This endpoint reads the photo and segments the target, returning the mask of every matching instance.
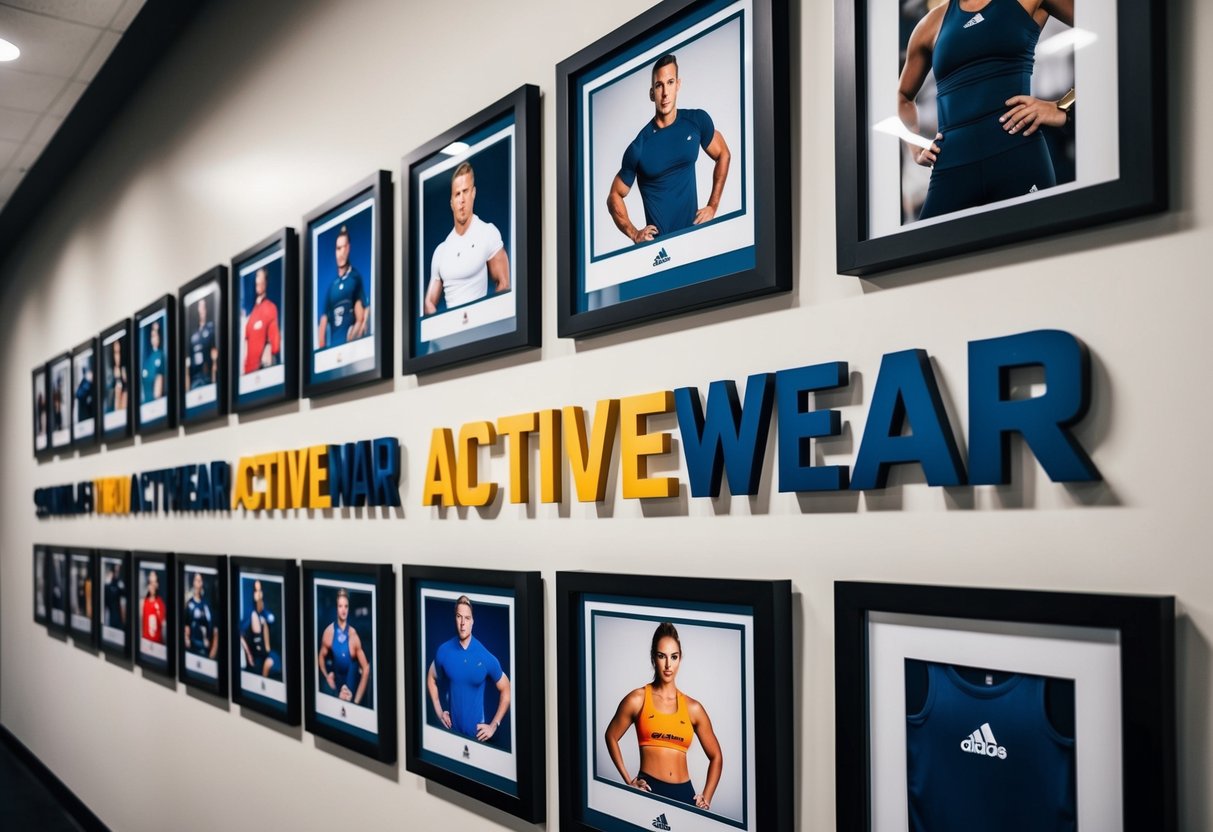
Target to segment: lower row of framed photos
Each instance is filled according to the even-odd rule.
[[[837,820],[839,830],[1171,830],[1176,828],[1174,598],[840,582],[835,584]],[[562,830],[794,830],[797,659],[791,582],[557,572],[559,774]],[[386,763],[397,760],[395,582],[392,565],[83,549],[34,546],[34,619],[86,646],[133,659],[141,668],[226,697],[240,705],[309,731]],[[543,586],[540,573],[402,566],[407,769],[529,821],[543,822],[546,803]]]

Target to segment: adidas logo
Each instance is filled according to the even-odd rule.
[[[976,754],[1005,760],[1007,756],[1007,751],[1005,747],[998,745],[990,727],[989,723],[983,723],[979,729],[961,741],[960,746],[964,752]]]
[[[666,815],[662,814],[653,820],[652,825],[655,829],[664,830],[668,832],[671,828],[666,819]]]
[[[1038,188],[1035,184],[1030,188],[1029,193],[1033,193],[1038,192]]]
[[[463,747],[462,755],[464,759],[470,759],[470,752],[469,747],[465,744],[464,749]]]
[[[978,12],[976,15],[964,24],[963,28],[967,29],[979,23],[984,21],[984,17]]]
[[[663,247],[659,251],[653,262],[654,267],[661,265],[670,261],[670,257]]]

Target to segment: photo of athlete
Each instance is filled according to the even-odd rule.
[[[360,271],[350,262],[351,236],[347,226],[342,225],[335,239],[335,277],[329,285],[323,303],[323,312],[318,323],[316,349],[338,346],[363,337],[369,334],[370,301]]]
[[[437,313],[440,298],[448,310],[488,296],[488,279],[492,278],[495,295],[510,290],[510,261],[500,231],[492,222],[485,222],[473,212],[476,195],[475,174],[472,164],[465,161],[455,168],[450,180],[450,206],[453,218],[453,228],[433,254],[430,271],[430,280],[424,300],[424,311],[427,315]]]
[[[320,680],[320,692],[357,705],[362,705],[367,696],[371,670],[370,664],[358,633],[350,623],[350,593],[344,588],[337,590],[335,600],[335,619],[324,627],[320,637],[320,647],[317,654],[317,664]],[[364,706],[371,706],[368,700]]]
[[[70,622],[73,630],[91,635],[93,616],[93,580],[91,555],[83,554],[72,554],[69,566],[69,580],[72,590],[69,597]]]
[[[65,629],[67,625],[67,617],[66,605],[68,589],[67,584],[68,578],[67,553],[61,550],[51,550],[49,558],[49,585],[48,602],[51,626],[60,630]]]
[[[184,360],[184,376],[187,380],[187,389],[191,390],[217,383],[219,349],[215,323],[209,310],[211,304],[215,302],[216,294],[201,297],[194,305],[192,314],[187,314],[189,330],[188,341],[188,353]]]
[[[94,434],[96,410],[96,386],[94,382],[93,369],[94,352],[91,346],[82,350],[77,350],[73,357],[73,369],[75,384],[74,394],[73,427],[74,437],[78,439],[86,438]]]
[[[278,308],[268,295],[269,278],[267,269],[263,266],[256,270],[254,278],[254,298],[251,311],[247,313],[243,330],[242,353],[244,357],[241,373],[247,374],[279,364],[281,357],[281,337]]]
[[[36,623],[45,624],[48,618],[47,601],[47,584],[46,579],[47,563],[47,552],[43,547],[35,545],[33,549],[34,595],[33,599],[34,613],[34,619]]]
[[[125,631],[127,620],[127,591],[122,560],[103,558],[103,589],[102,626]]]
[[[700,109],[678,109],[677,99],[681,84],[676,56],[667,52],[652,67],[649,97],[654,105],[655,113],[652,120],[644,126],[624,152],[621,165],[612,183],[607,200],[607,208],[618,230],[635,243],[640,243],[712,220],[717,212],[729,170],[731,154],[724,138],[707,112]],[[701,149],[714,163],[711,192],[705,204],[699,207],[694,166]],[[645,225],[637,229],[630,217],[624,200],[634,184],[638,184],[645,212]]]
[[[426,682],[429,699],[436,715],[444,728],[481,742],[490,741],[498,730],[510,706],[511,696],[510,681],[501,664],[472,633],[474,622],[472,601],[463,594],[455,602],[454,622],[456,634],[440,645],[427,671]],[[496,689],[498,702],[491,719],[485,719],[485,684],[490,684]]]
[[[49,448],[49,420],[47,390],[47,378],[45,369],[39,368],[32,373],[33,401],[34,449],[36,454],[41,454]]]
[[[195,570],[192,575],[191,588],[184,602],[184,626],[182,630],[182,637],[186,652],[213,660],[218,656],[220,622],[206,596],[203,573]],[[187,566],[186,575],[191,571]]]
[[[620,702],[605,732],[606,748],[623,782],[641,791],[648,792],[709,811],[723,768],[723,754],[707,713],[701,704],[678,689],[676,682],[683,656],[678,631],[673,623],[661,622],[653,632],[650,655],[654,675],[651,682],[628,693]],[[687,759],[693,740],[692,732],[698,739],[709,764],[703,789],[697,792],[691,782]],[[639,770],[633,777],[627,768],[618,741],[634,726],[641,756]]]
[[[51,428],[50,443],[53,448],[62,448],[70,445],[72,438],[70,406],[72,400],[71,361],[69,354],[53,360],[50,366],[50,424]]]
[[[252,598],[253,606],[244,617],[240,635],[240,640],[244,663],[244,668],[265,678],[282,679],[282,661],[274,646],[279,643],[273,635],[273,628],[277,617],[274,612],[266,606],[264,588],[261,579],[255,579],[253,583]]]
[[[166,637],[166,605],[160,594],[160,570],[146,569],[143,576],[147,588],[141,600],[141,635],[142,641],[141,650],[147,650],[147,644],[156,645],[164,645]]]
[[[127,399],[129,388],[126,363],[124,356],[124,338],[116,338],[107,352],[107,368],[105,378],[106,387],[105,400],[105,413],[120,412],[125,412],[127,405]]]
[[[146,326],[146,341],[141,369],[141,403],[147,403],[164,398],[167,394],[165,378],[165,355],[162,347],[163,341],[162,324],[163,318],[153,321]]]
[[[1052,18],[1071,28],[1074,20],[1074,0],[924,0],[926,11],[909,36],[897,88],[897,112],[901,122],[916,138],[922,132],[923,122],[936,124],[933,141],[912,141],[907,136],[905,146],[915,164],[930,169],[929,183],[920,210],[914,215],[917,199],[912,193],[903,193],[903,220],[926,219],[968,208],[1041,191],[1073,179],[1072,160],[1062,172],[1057,167],[1045,133],[1068,125],[1074,98],[1072,61],[1067,74],[1059,83],[1056,70],[1042,80],[1034,77],[1043,29]],[[1034,97],[1032,87],[1043,85],[1057,94],[1057,99]],[[934,117],[920,118],[920,96]],[[911,171],[906,170],[902,180],[910,181]],[[929,74],[933,82],[924,90]]]

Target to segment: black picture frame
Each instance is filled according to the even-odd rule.
[[[33,422],[33,431],[32,435],[34,456],[39,460],[49,458],[53,453],[50,443],[50,404],[47,365],[43,364],[36,367],[31,371],[31,398]]]
[[[231,691],[232,699],[236,704],[293,726],[301,724],[300,670],[302,657],[299,606],[300,596],[299,567],[295,560],[230,556],[229,563],[231,598],[229,622]],[[261,587],[264,608],[270,610],[276,620],[268,620],[271,634],[268,649],[253,651],[254,645],[248,645],[249,655],[264,655],[272,662],[268,673],[258,673],[245,662],[243,640],[251,625],[251,617],[244,614],[246,602],[245,580],[254,583],[263,582],[277,585],[277,599],[265,600],[266,596],[276,594],[265,586]],[[246,604],[252,613],[254,601],[250,595]]]
[[[285,227],[232,257],[230,270],[231,282],[229,319],[231,332],[229,350],[230,405],[233,412],[244,413],[270,405],[298,398],[301,360],[299,349],[299,282],[298,235],[294,228]],[[270,361],[248,370],[242,358],[250,332],[258,333],[254,337],[258,342],[263,336],[270,351]],[[277,334],[278,350],[274,351],[270,323],[250,318],[246,321],[246,304],[250,310],[268,301],[275,307],[273,318]],[[256,301],[255,283],[257,272],[264,268],[266,272],[267,292],[260,304]]]
[[[789,4],[784,0],[755,0],[749,5],[711,0],[666,0],[563,61],[557,66],[557,126],[558,336],[581,337],[643,322],[792,289],[791,166],[789,61],[790,43]],[[737,8],[740,47],[731,47],[725,66],[735,62],[741,73],[732,122],[741,138],[725,138],[732,157],[728,176],[739,183],[734,198],[726,181],[720,216],[688,236],[690,227],[659,236],[632,249],[594,246],[595,223],[603,225],[605,240],[615,241],[616,227],[602,220],[608,184],[632,138],[630,132],[603,160],[602,176],[595,173],[592,130],[584,132],[591,183],[588,194],[581,169],[584,115],[580,91],[628,61],[642,61],[619,78],[645,73],[662,53],[678,52],[711,31],[692,31],[717,12],[729,15],[721,25],[730,24]],[[716,91],[722,96],[726,85],[704,82],[696,100],[684,93],[683,103],[693,104]],[[699,61],[705,69],[723,62],[709,54]],[[734,109],[721,103],[713,124]],[[753,136],[747,130],[747,101],[752,110]],[[588,220],[582,205],[602,214]],[[752,64],[744,62],[748,38]],[[602,117],[594,123],[608,125],[615,120]]]
[[[1037,673],[1028,663],[1048,660],[1067,668],[1056,676],[1074,678],[1104,664],[1120,677],[1119,691],[1078,679],[1072,689],[1106,701],[1109,694],[1119,698],[1120,761],[1088,744],[1105,732],[1085,731],[1078,721],[1077,742],[1088,742],[1087,753],[1078,756],[1078,778],[1093,760],[1108,760],[1114,775],[1123,778],[1122,828],[1172,831],[1177,828],[1174,598],[1161,596],[1117,595],[840,581],[835,583],[835,661],[837,829],[842,830],[878,830],[873,803],[886,798],[905,811],[904,797],[874,793],[871,784],[873,760],[897,758],[897,754],[878,756],[872,751],[872,722],[878,702],[902,700],[902,713],[878,714],[888,727],[909,717],[908,679],[899,686],[895,675],[886,680],[894,699],[884,700],[874,687],[872,665],[894,667],[901,652],[914,652],[913,658],[949,664],[944,638],[957,631],[977,645],[986,668],[1013,674]],[[1066,658],[1049,640],[1062,645],[1059,627],[1076,631],[1103,650],[1097,660]],[[910,651],[883,638],[872,625],[907,623],[920,636]],[[1031,637],[1041,641],[1020,649],[1016,666],[1007,666],[1006,653],[996,640],[1006,636]],[[1081,784],[1075,813],[1080,828],[1115,828],[1113,823],[1085,818]],[[1089,801],[1105,812],[1109,803],[1103,790]],[[1087,700],[1071,699],[1076,719],[1081,720]],[[883,665],[883,656],[892,656],[893,664]]]
[[[101,387],[100,437],[103,442],[113,442],[132,437],[134,405],[132,357],[133,353],[132,322],[130,318],[125,318],[101,332],[98,338],[98,360],[97,377]]]
[[[331,198],[305,215],[302,225],[303,247],[301,278],[303,285],[301,377],[303,396],[313,397],[393,377],[393,201],[391,172],[380,170]],[[361,260],[372,271],[370,292],[366,293],[364,275],[362,292],[369,294],[372,320],[370,334],[325,349],[317,346],[322,304],[318,295],[320,260],[326,253],[316,251],[317,241],[339,238],[344,214],[350,213],[349,219],[359,216],[369,208],[373,213],[363,223],[369,227],[372,239],[371,245],[356,241],[347,247],[352,252],[369,249],[369,254],[349,254],[352,266]],[[364,356],[365,345],[354,351],[341,349],[365,340],[373,352],[370,357]],[[319,355],[325,355],[322,369],[317,369]],[[326,327],[332,325],[325,317]]]
[[[308,732],[384,763],[391,764],[397,760],[396,673],[396,586],[392,565],[317,561],[302,561],[304,667],[304,723]],[[370,600],[373,606],[370,612],[372,641],[369,671],[371,675],[361,701],[366,702],[366,689],[372,693],[372,706],[345,705],[346,700],[321,692],[318,665],[323,634],[317,631],[316,600],[322,587],[331,590],[334,605],[338,589],[348,589],[355,602],[349,616],[358,615],[360,605]],[[366,640],[363,632],[359,640]]]
[[[181,424],[186,426],[203,423],[226,415],[228,408],[228,361],[227,306],[228,268],[218,264],[181,287],[178,294],[178,355],[181,366],[176,388],[177,404]],[[205,373],[208,345],[211,352],[211,381],[207,382]],[[199,306],[206,310],[207,320],[201,321]]]
[[[542,250],[541,245],[541,119],[539,87],[528,83],[423,145],[402,160],[402,239],[407,240],[403,308],[406,323],[402,363],[403,374],[426,372],[541,345]],[[489,209],[477,228],[502,236],[509,266],[509,298],[496,290],[486,267],[485,292],[448,308],[444,285],[435,313],[426,312],[425,297],[433,279],[434,261],[443,244],[443,229],[453,234],[450,186],[460,163],[484,164],[472,175],[491,188],[479,204]],[[425,207],[441,203],[445,194],[444,208],[437,221],[426,221]],[[500,200],[494,186],[500,179],[506,182],[506,197]],[[469,147],[452,152],[456,142]],[[427,191],[424,181],[433,179],[434,185]],[[514,192],[512,201],[508,189],[512,180]],[[504,223],[508,233],[499,232]]]
[[[134,342],[132,377],[135,394],[134,420],[136,433],[144,437],[176,428],[178,419],[176,315],[177,303],[173,295],[165,294],[136,313],[132,325],[132,338]],[[160,397],[154,396],[156,375],[163,375]],[[152,346],[154,337],[159,340],[159,351]]]
[[[71,420],[73,445],[81,449],[96,445],[100,438],[98,363],[97,339],[91,336],[71,351],[72,371],[72,389]]]
[[[560,828],[567,830],[644,830],[685,826],[692,820],[698,829],[792,829],[794,825],[794,747],[786,738],[794,733],[791,581],[734,580],[645,576],[581,572],[557,572],[557,599],[559,725],[567,727],[560,743]],[[655,621],[674,623],[679,632],[681,678],[687,678],[692,655],[697,656],[700,704],[709,717],[727,765],[709,811],[625,785],[617,771],[610,767],[601,722],[610,722],[619,695],[625,701],[645,688],[627,692],[645,679]],[[625,675],[613,672],[620,660],[616,643],[627,640]],[[627,727],[620,751],[627,758],[634,726]],[[607,813],[602,807],[608,802],[626,809],[626,817]],[[764,714],[782,714],[793,721],[753,718]],[[724,684],[731,674],[739,679],[739,690]],[[697,760],[689,760],[693,786],[694,782]],[[599,669],[607,680],[599,691]],[[753,778],[744,772],[752,764]],[[695,736],[696,755],[701,737]],[[591,757],[596,771],[589,771]]]
[[[404,614],[405,708],[407,722],[405,763],[408,770],[530,822],[541,823],[545,820],[546,800],[543,589],[540,573],[441,567],[404,564],[401,571]],[[437,724],[428,694],[422,692],[428,681],[428,666],[438,654],[429,648],[442,636],[430,631],[428,625],[445,611],[458,608],[456,600],[466,594],[477,611],[495,607],[493,621],[503,618],[506,631],[489,634],[490,644],[498,640],[510,650],[509,662],[500,662],[499,650],[490,653],[499,664],[511,666],[509,710],[496,730],[513,743],[508,749],[497,748],[493,738],[480,749],[474,736],[459,735]],[[494,762],[507,764],[512,756],[516,776],[492,774],[493,765],[480,762],[482,752],[494,756]],[[453,742],[450,755],[437,750],[432,741]],[[449,618],[444,636],[457,632]],[[492,720],[487,704],[482,719]],[[467,756],[457,754],[461,743]],[[476,636],[474,623],[468,635]],[[474,761],[471,748],[477,749]]]
[[[70,546],[49,545],[45,547],[46,552],[47,582],[46,586],[47,610],[48,615],[47,626],[50,632],[64,635],[68,634],[68,594],[69,590],[68,579]]]
[[[97,583],[97,560],[94,550],[74,547],[68,549],[68,630],[75,644],[90,650],[95,649],[97,640],[98,617],[95,602],[95,587]]]
[[[55,453],[67,452],[72,446],[71,404],[72,366],[71,353],[65,352],[50,359],[46,366],[48,397],[49,446],[51,451]]]
[[[178,592],[173,601],[179,608],[178,624],[177,679],[184,684],[226,699],[228,692],[229,633],[228,604],[228,565],[226,555],[177,554],[174,559]],[[200,582],[202,590],[196,598],[193,591]],[[200,650],[195,646],[200,638],[202,646]]]
[[[135,598],[134,613],[132,620],[132,651],[136,664],[143,668],[145,673],[149,672],[172,679],[176,678],[177,613],[176,570],[173,553],[138,551],[132,553],[132,592]],[[157,576],[157,592],[149,598],[150,577],[145,577],[154,571]],[[145,637],[145,631],[152,632],[150,628],[145,628],[145,619],[149,615],[155,620],[153,637]],[[163,641],[157,641],[154,634],[163,634]]]
[[[103,652],[122,659],[130,659],[132,650],[132,623],[135,619],[135,582],[132,578],[131,567],[131,551],[99,549],[97,553],[97,574],[94,607],[98,615],[97,645]]]
[[[33,618],[36,624],[46,626],[49,621],[49,608],[48,603],[49,597],[48,572],[48,548],[41,544],[34,544],[32,548],[33,562],[32,574],[33,592],[32,602],[33,610]]]
[[[1036,196],[972,213],[954,212],[957,217],[910,228],[894,228],[896,205],[872,196],[873,152],[901,152],[894,137],[884,136],[869,123],[870,78],[887,78],[889,114],[895,116],[896,75],[873,69],[868,29],[876,14],[872,5],[881,1],[896,15],[896,5],[883,0],[835,0],[835,147],[837,270],[844,275],[865,275],[1011,244],[1165,210],[1168,202],[1165,51],[1166,15],[1163,4],[1144,4],[1118,0],[1115,4],[1116,51],[1113,71],[1087,70],[1085,78],[1116,77],[1117,88],[1107,91],[1118,113],[1115,125],[1100,122],[1089,134],[1092,148],[1108,146],[1108,134],[1116,135],[1118,152],[1113,176],[1056,192],[1047,187]],[[1075,131],[1078,157],[1084,155],[1082,91],[1075,88],[1079,97],[1065,128],[1043,128]]]

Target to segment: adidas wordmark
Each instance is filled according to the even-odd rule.
[[[1007,752],[1005,747],[998,744],[988,723],[983,723],[979,729],[961,741],[960,746],[963,751],[993,758],[1006,760]]]

